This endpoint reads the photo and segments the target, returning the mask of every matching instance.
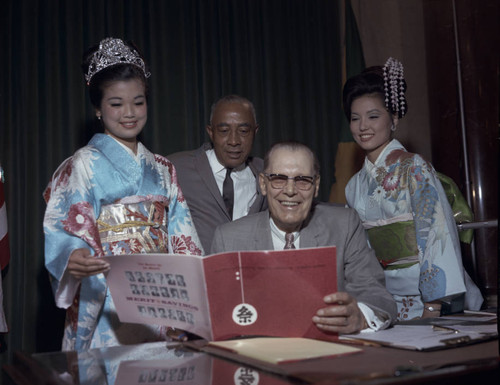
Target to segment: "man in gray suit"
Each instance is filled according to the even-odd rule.
[[[368,245],[364,229],[356,212],[352,209],[326,204],[313,204],[313,199],[317,196],[320,182],[319,163],[313,152],[305,145],[295,142],[285,142],[274,145],[266,155],[264,162],[264,172],[259,175],[259,181],[262,192],[267,197],[269,210],[242,218],[228,225],[221,225],[216,230],[211,250],[213,253],[242,250],[274,250],[299,247],[304,248],[327,246],[336,246],[337,256],[338,292],[327,295],[324,299],[326,306],[311,316],[318,328],[325,331],[344,333],[353,333],[369,327],[376,330],[384,328],[393,323],[396,318],[396,304],[385,287],[384,274],[373,252]]]
[[[237,95],[228,95],[215,102],[212,106],[210,119],[210,123],[206,128],[212,143],[205,143],[199,149],[172,154],[167,157],[174,165],[177,171],[178,180],[191,212],[194,223],[206,254],[209,253],[214,231],[217,226],[252,213],[256,213],[267,208],[266,201],[259,189],[257,177],[264,167],[262,159],[250,156],[255,135],[258,130],[254,105],[247,99]],[[223,198],[226,181],[232,185],[231,197],[227,199]]]

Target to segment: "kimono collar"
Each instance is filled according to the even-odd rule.
[[[404,146],[396,139],[392,139],[379,155],[374,164],[365,156],[364,166],[365,170],[369,173],[376,167],[384,166],[385,160],[388,154],[394,150],[397,149],[405,150]]]

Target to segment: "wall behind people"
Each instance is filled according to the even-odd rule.
[[[493,222],[488,226],[474,230],[474,242],[465,250],[470,264],[474,269],[476,282],[480,285],[487,303],[490,307],[498,307],[499,276],[498,271],[498,224],[494,222],[498,217],[498,184],[499,162],[498,154],[499,82],[499,69],[498,52],[490,49],[499,45],[498,22],[500,3],[495,0],[474,1],[470,0],[455,0],[447,2],[437,2],[426,0],[424,6],[429,75],[432,151],[435,166],[454,179],[467,197],[473,212],[475,221],[482,222]]]
[[[0,161],[5,171],[12,262],[4,283],[6,312],[11,329],[8,339],[10,357],[14,350],[43,351],[60,349],[63,314],[54,307],[46,270],[43,266],[43,237],[41,224],[45,207],[41,194],[55,168],[78,148],[86,144],[94,132],[94,114],[82,82],[80,63],[83,50],[110,35],[134,41],[144,54],[152,72],[149,106],[149,119],[141,139],[152,151],[162,154],[198,147],[205,139],[205,126],[208,122],[211,102],[225,94],[236,93],[247,97],[255,103],[260,129],[254,145],[254,153],[261,156],[274,141],[292,139],[306,143],[317,153],[324,168],[321,198],[326,199],[333,174],[329,165],[333,165],[337,140],[336,128],[342,118],[340,107],[341,84],[338,3],[328,0],[240,0],[101,1],[39,1],[20,0],[6,2],[0,17],[0,32],[3,38],[0,86]]]
[[[383,65],[388,57],[393,57],[401,61],[404,66],[405,78],[409,86],[407,96],[410,113],[401,121],[395,136],[410,151],[420,154],[425,158],[432,162],[430,142],[429,102],[427,98],[422,96],[428,94],[426,58],[427,54],[425,41],[424,16],[423,2],[419,0],[382,0],[372,1],[352,0],[352,5],[356,18],[362,43],[366,66]]]

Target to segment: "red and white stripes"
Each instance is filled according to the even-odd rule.
[[[6,267],[10,260],[10,252],[8,238],[7,213],[4,196],[4,184],[3,171],[0,166],[0,263],[2,271]]]
[[[2,271],[6,267],[10,260],[10,253],[8,237],[7,213],[4,196],[4,177],[2,169],[0,165],[0,263]],[[3,298],[2,277],[0,273],[0,333],[4,333],[8,331],[8,329],[3,308]]]

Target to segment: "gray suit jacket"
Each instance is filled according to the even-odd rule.
[[[212,147],[210,143],[206,143],[196,150],[175,153],[166,157],[175,165],[177,173],[177,177],[183,193],[187,201],[197,231],[206,254],[209,253],[214,231],[217,226],[231,221],[216,182],[205,152]],[[257,175],[263,170],[263,159],[257,158],[249,157],[248,164],[253,173],[256,177],[257,196],[249,211],[249,215],[267,209],[267,201],[260,191]]]
[[[313,207],[311,215],[300,231],[300,248],[305,248],[327,246],[336,246],[337,252],[337,272],[338,290],[347,292],[359,301],[371,307],[375,312],[391,319],[391,323],[395,321],[397,313],[396,305],[391,295],[385,288],[385,280],[383,271],[373,251],[368,246],[365,231],[355,210],[326,204],[318,204]],[[227,251],[258,250],[274,250],[269,221],[269,212],[265,211],[236,220],[229,225],[221,225],[216,229],[210,253],[217,253]]]

